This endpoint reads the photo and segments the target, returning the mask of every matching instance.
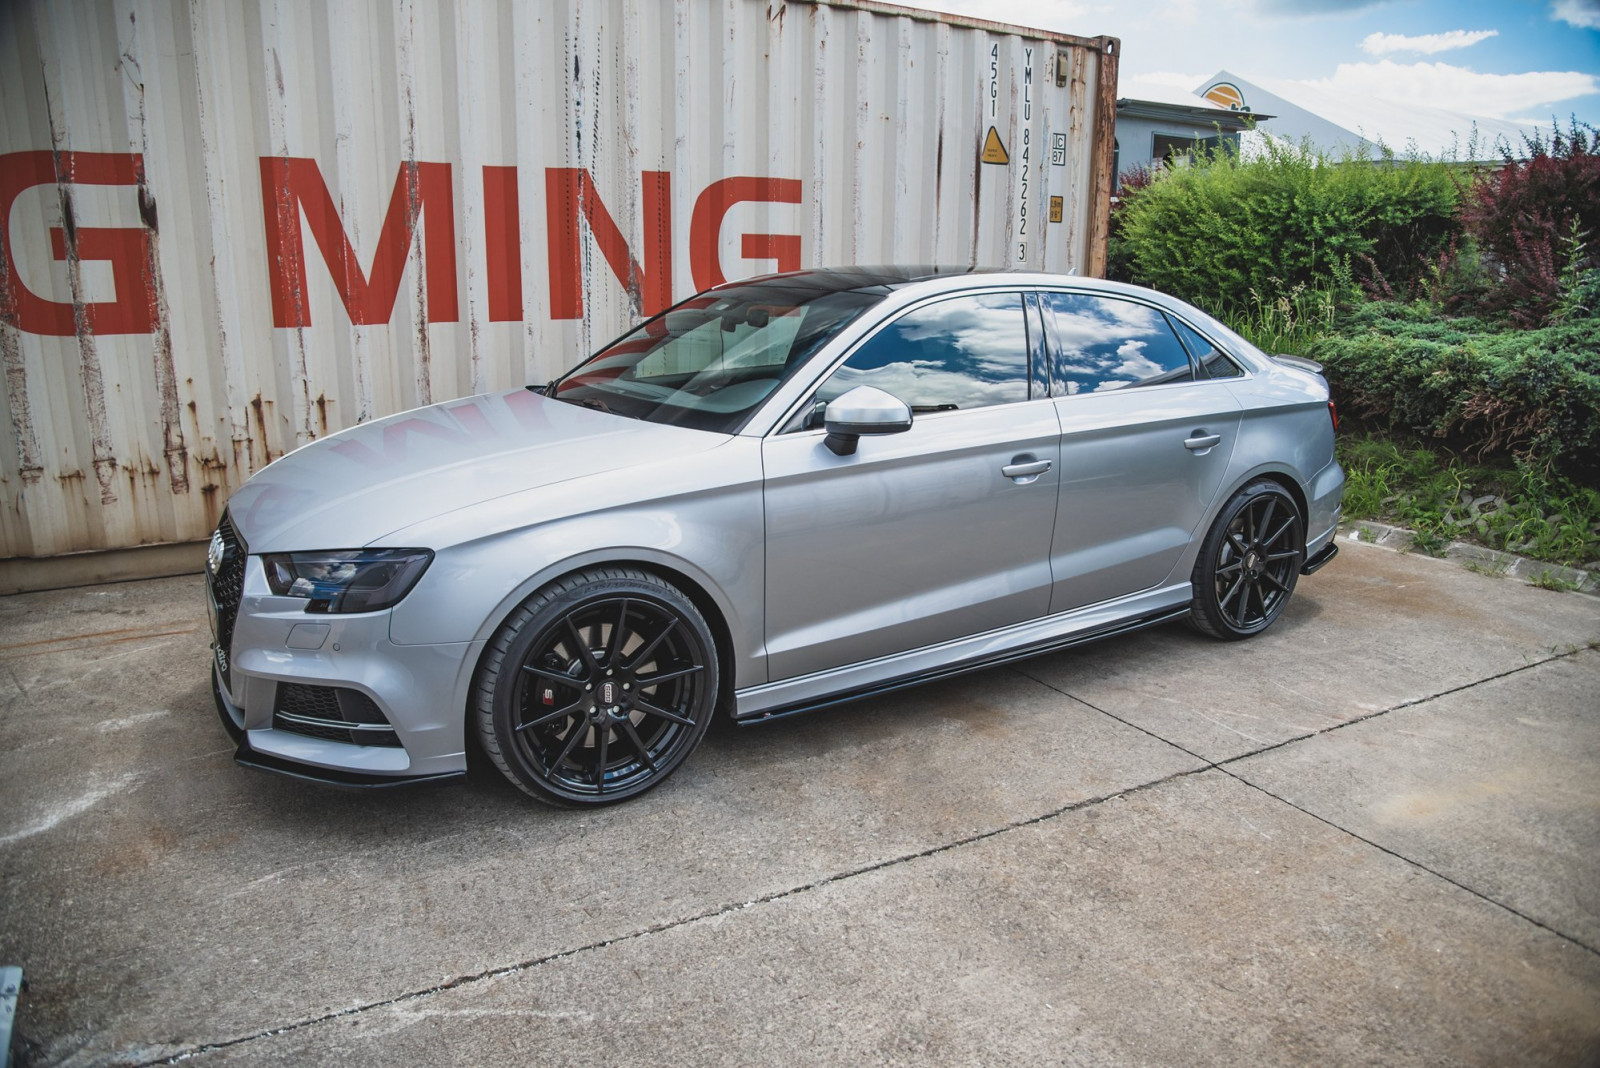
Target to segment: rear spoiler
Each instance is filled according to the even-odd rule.
[[[1279,363],[1316,374],[1323,375],[1324,369],[1320,363],[1301,357],[1290,354],[1271,354],[1270,358]]]

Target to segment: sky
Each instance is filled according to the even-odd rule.
[[[1482,117],[1532,122],[1548,129],[1555,118],[1565,129],[1570,116],[1600,127],[1600,0],[1134,0],[899,0],[910,5],[1087,36],[1109,35],[1122,38],[1120,78],[1124,88],[1134,79],[1191,90],[1222,68],[1240,77],[1298,80],[1332,91],[1345,89]]]

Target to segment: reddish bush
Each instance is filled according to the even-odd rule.
[[[1600,265],[1600,130],[1574,120],[1566,134],[1557,127],[1548,141],[1542,136],[1524,139],[1525,159],[1515,159],[1508,151],[1502,167],[1476,175],[1463,205],[1462,219],[1498,278],[1483,291],[1470,295],[1479,312],[1506,315],[1520,326],[1538,326],[1548,321],[1575,273]]]

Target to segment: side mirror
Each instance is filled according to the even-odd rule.
[[[827,404],[824,415],[824,427],[827,433],[823,443],[838,456],[850,455],[855,453],[860,435],[891,434],[909,430],[912,424],[912,413],[909,406],[891,394],[872,386],[857,386]]]

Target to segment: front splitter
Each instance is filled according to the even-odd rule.
[[[251,747],[247,739],[240,744],[234,756],[235,762],[244,767],[329,786],[351,789],[367,789],[399,787],[427,783],[436,783],[464,778],[466,774],[464,770],[417,776],[388,776],[306,765],[257,751]]]

